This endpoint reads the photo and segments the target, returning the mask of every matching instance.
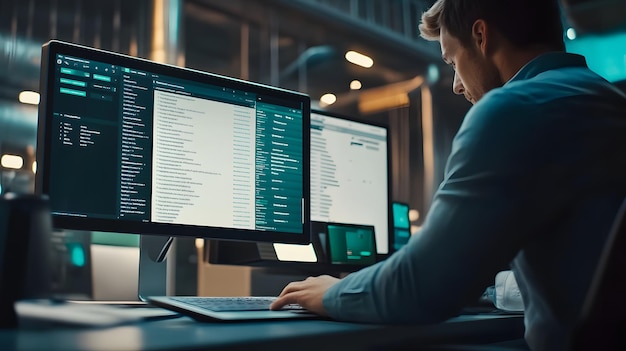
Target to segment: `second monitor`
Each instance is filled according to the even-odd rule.
[[[311,214],[311,221],[346,223],[375,226],[377,255],[387,255],[390,250],[390,180],[388,128],[373,123],[353,120],[346,117],[322,111],[311,111],[311,166],[310,170]]]
[[[310,188],[311,196],[312,244],[308,251],[291,245],[254,244],[219,242],[212,242],[209,251],[209,262],[220,264],[238,264],[259,265],[307,262],[308,267],[312,262],[323,263],[330,263],[330,259],[319,237],[327,233],[327,223],[340,223],[372,226],[375,234],[376,260],[381,260],[389,254],[393,245],[391,220],[389,135],[387,126],[361,121],[325,111],[315,110],[311,114],[311,125]],[[289,255],[288,250],[300,249],[297,255]]]

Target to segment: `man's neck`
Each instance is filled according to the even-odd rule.
[[[543,46],[534,47],[521,49],[509,47],[498,51],[494,56],[494,60],[500,74],[500,77],[503,83],[507,82],[523,67],[529,62],[541,55],[549,52],[562,51],[551,47]]]

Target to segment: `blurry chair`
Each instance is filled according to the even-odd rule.
[[[625,200],[619,211],[608,238],[594,277],[584,303],[577,327],[572,334],[570,345],[570,351],[589,350],[626,350],[626,204]]]
[[[572,332],[568,350],[572,351],[595,350],[609,351],[626,350],[626,198],[618,211],[606,242],[588,292],[576,326]],[[461,345],[433,345],[421,348],[410,348],[415,351],[506,351],[529,350],[522,339],[502,343]]]

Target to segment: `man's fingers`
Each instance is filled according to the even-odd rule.
[[[287,294],[281,293],[281,296],[274,301],[270,306],[271,311],[272,310],[276,310],[280,309],[285,305],[297,303],[296,292],[292,292]]]
[[[288,304],[297,303],[296,299],[297,295],[293,295],[295,294],[303,289],[303,281],[298,281],[296,282],[292,282],[287,285],[281,292],[277,299],[270,305],[270,309],[274,310],[279,309]]]
[[[299,283],[301,282],[292,282],[290,283],[284,287],[279,296],[279,297],[283,297],[283,296],[292,292],[300,290]]]
[[[323,305],[323,297],[328,288],[337,282],[339,279],[329,276],[320,276],[318,277],[310,277],[304,280],[290,283],[286,286],[275,301],[270,305],[270,309],[275,310],[279,309],[288,304],[298,304],[311,312],[323,315],[327,315]]]

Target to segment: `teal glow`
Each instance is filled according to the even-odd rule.
[[[440,77],[439,70],[438,66],[432,64],[428,66],[427,75],[429,82],[433,83],[433,84],[438,82]]]
[[[169,6],[168,11],[169,16],[168,21],[168,34],[169,46],[172,48],[176,48],[178,44],[179,36],[179,28],[181,19],[182,9],[182,0],[171,0],[167,2]]]
[[[410,225],[408,213],[409,211],[409,205],[402,203],[394,202],[392,206],[394,226],[394,228],[402,228],[409,229]]]
[[[589,68],[611,82],[626,80],[626,33],[613,33],[600,36],[596,35],[591,35],[579,36],[574,40],[565,40],[566,48],[568,52],[580,54],[586,57]]]
[[[73,243],[68,246],[69,251],[71,264],[77,267],[82,267],[85,265],[86,261],[85,253],[81,245],[76,243]]]
[[[128,234],[105,232],[98,232],[94,231],[92,234],[92,244],[105,245],[117,246],[132,247],[139,247],[140,235],[134,234]]]

